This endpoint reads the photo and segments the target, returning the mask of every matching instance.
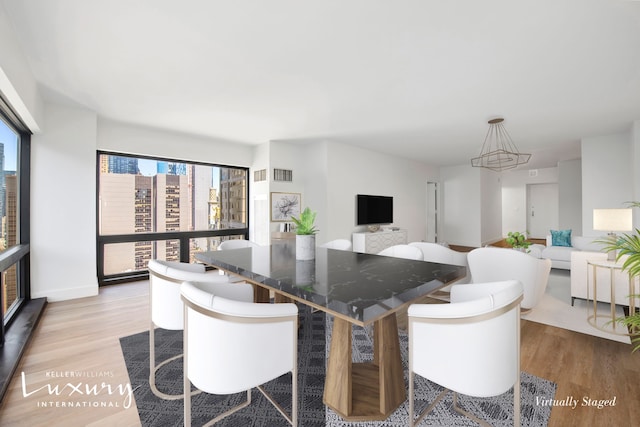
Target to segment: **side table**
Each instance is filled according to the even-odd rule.
[[[616,314],[615,275],[616,271],[622,271],[623,262],[610,261],[603,259],[593,260],[587,260],[587,301],[592,298],[589,294],[589,272],[591,269],[593,280],[593,298],[592,312],[587,319],[591,325],[602,331],[619,335],[630,335],[627,330],[623,331],[617,330]],[[597,293],[597,268],[608,269],[609,273],[610,301],[610,316],[598,316],[597,307],[598,300]],[[630,276],[629,279],[629,291],[628,295],[639,294],[635,289],[636,279]],[[636,298],[629,298],[629,313],[635,313],[635,304]],[[607,319],[605,323],[601,324],[598,323],[598,317]],[[610,327],[605,326],[610,324]]]

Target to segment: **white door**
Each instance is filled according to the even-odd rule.
[[[549,234],[549,230],[554,229],[558,230],[559,216],[558,184],[531,184],[527,186],[527,230],[531,238],[536,238],[543,239]]]

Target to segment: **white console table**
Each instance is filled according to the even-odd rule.
[[[356,252],[376,254],[389,247],[400,244],[407,244],[407,231],[402,229],[398,230],[383,230],[375,232],[358,232],[352,234],[353,251]]]

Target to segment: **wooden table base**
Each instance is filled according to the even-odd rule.
[[[327,365],[327,370],[323,402],[348,421],[384,420],[406,400],[406,393],[396,317],[393,313],[374,323],[374,361],[366,363],[352,363],[352,323],[334,316],[332,335]]]

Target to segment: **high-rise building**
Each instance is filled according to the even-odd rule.
[[[246,172],[240,169],[230,168],[220,168],[220,228],[224,229],[233,228],[242,228],[246,227],[247,221],[247,214],[246,210],[247,202],[247,193]]]
[[[12,175],[6,175],[5,182],[6,187],[4,205],[6,209],[5,223],[6,231],[5,243],[7,248],[14,246],[18,243],[17,238],[17,178],[15,173]],[[16,268],[15,265],[1,273],[3,284],[2,289],[4,293],[3,298],[4,305],[2,308],[2,314],[6,313],[9,307],[17,300],[18,296]]]
[[[139,159],[132,157],[116,156],[108,155],[108,173],[121,174],[132,174],[134,175],[139,173],[138,160]]]
[[[5,195],[6,190],[5,177],[5,165],[4,144],[0,142],[0,217],[6,217],[6,207],[5,202],[6,204]]]
[[[171,175],[159,174],[153,177],[154,195],[156,209],[154,217],[156,232],[175,231],[187,231],[189,223],[190,211],[188,200],[188,188],[186,175]],[[171,261],[180,261],[180,246],[178,240],[168,240],[166,241],[155,241],[156,247],[155,256],[161,259],[165,259]]]
[[[178,175],[187,175],[187,166],[185,163],[181,163],[162,161],[157,161],[157,174]]]

